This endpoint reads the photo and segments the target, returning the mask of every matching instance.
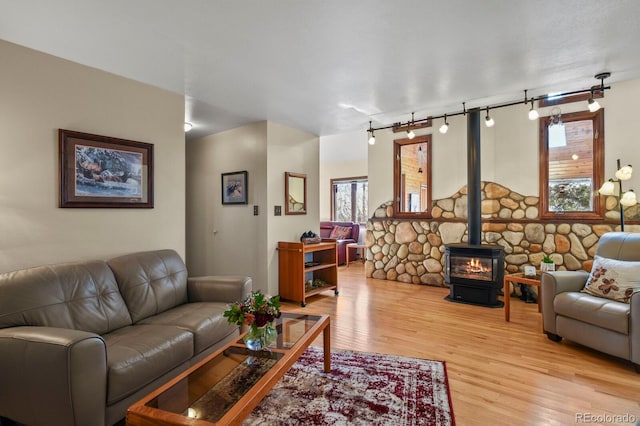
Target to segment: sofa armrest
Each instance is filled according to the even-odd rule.
[[[25,327],[0,328],[0,375],[2,382],[0,389],[0,415],[21,423],[32,425],[105,425],[105,405],[107,390],[107,367],[105,342],[99,335],[83,331],[50,327]]]
[[[543,315],[543,324],[544,330],[556,334],[555,313],[553,302],[557,294],[564,292],[576,292],[581,290],[584,286],[590,274],[583,271],[556,271],[542,273],[540,290],[542,317]]]
[[[244,300],[252,292],[252,278],[244,276],[204,276],[202,277],[190,277],[187,282],[188,296],[189,302],[219,302],[232,303]]]
[[[630,299],[630,330],[630,352],[631,354],[630,359],[636,366],[640,368],[640,292],[635,292]]]

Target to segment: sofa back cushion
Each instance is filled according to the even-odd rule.
[[[640,233],[618,232],[609,232],[602,235],[599,239],[596,254],[604,258],[616,259],[626,261],[640,261]]]
[[[11,272],[0,275],[0,328],[19,326],[42,326],[75,329],[95,333],[101,335],[125,326],[132,324],[128,310],[120,293],[113,273],[104,261],[90,261],[81,263],[49,265]]]
[[[121,293],[134,323],[187,302],[187,272],[185,264],[177,253],[172,250],[158,250],[129,254],[112,259],[107,262],[114,274]]]

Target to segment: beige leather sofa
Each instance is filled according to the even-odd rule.
[[[635,365],[636,371],[640,372],[640,292],[634,293],[630,299],[630,303],[624,303],[580,292],[587,281],[590,273],[578,271],[558,271],[543,274],[541,282],[541,301],[544,329],[549,339],[558,342],[564,338],[614,356],[629,360]],[[640,261],[640,234],[634,233],[611,232],[601,236],[595,254],[605,258],[629,261]]]
[[[227,323],[222,314],[229,303],[241,300],[251,292],[252,281],[249,277],[211,277],[189,278],[183,261],[174,250],[162,250],[130,254],[109,260],[43,266],[0,275],[0,416],[26,425],[69,426],[111,425],[124,418],[129,405],[239,335],[238,327]]]

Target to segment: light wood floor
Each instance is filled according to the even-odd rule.
[[[635,417],[632,423],[617,418],[606,418],[589,424],[636,424],[640,419],[640,376],[629,362],[608,356],[565,340],[558,344],[548,340],[541,330],[541,318],[536,304],[527,304],[512,297],[511,322],[505,322],[503,309],[480,307],[444,301],[449,289],[365,278],[362,263],[354,262],[349,268],[339,267],[339,297],[329,291],[310,298],[305,309],[297,303],[283,303],[283,310],[313,314],[331,314],[332,348],[391,354],[446,361],[450,388],[457,425],[569,425],[589,422],[580,420],[577,416],[597,416],[630,415]]]

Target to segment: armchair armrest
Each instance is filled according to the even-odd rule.
[[[203,277],[191,277],[187,279],[188,298],[190,302],[220,302],[233,303],[237,301],[241,301],[251,293],[252,289],[252,278],[244,276],[205,276]]]
[[[48,327],[25,327],[0,328],[0,375],[2,382],[0,389],[0,415],[21,423],[32,425],[104,425],[107,381],[106,347],[102,338],[96,334],[77,330]]]
[[[584,286],[590,274],[583,271],[556,271],[542,273],[540,293],[541,301],[541,306],[544,330],[557,335],[556,328],[555,312],[553,304],[556,295],[563,292],[576,292],[581,290]]]

